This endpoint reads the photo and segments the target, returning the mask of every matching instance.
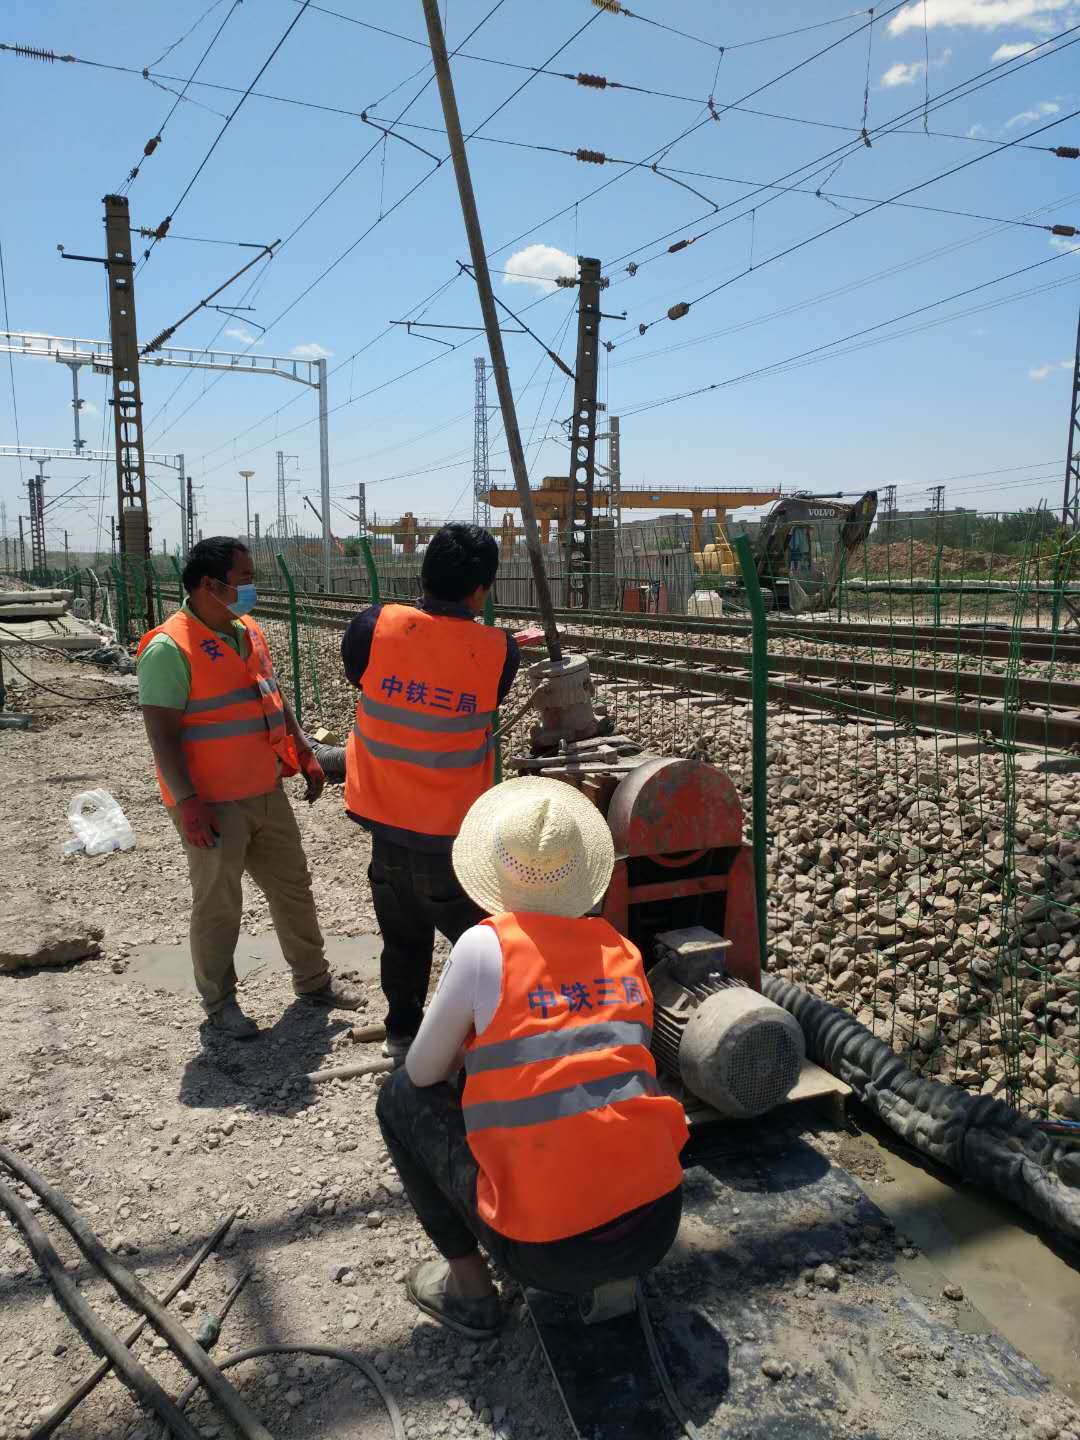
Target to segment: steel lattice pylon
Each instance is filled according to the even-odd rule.
[[[490,485],[487,384],[487,361],[479,355],[474,359],[475,371],[474,460],[473,495],[473,523],[490,530],[491,512],[488,496]]]
[[[1066,455],[1066,466],[1062,521],[1063,525],[1073,530],[1080,528],[1080,316],[1078,316],[1077,340],[1074,362]]]

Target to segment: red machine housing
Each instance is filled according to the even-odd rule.
[[[616,863],[602,912],[607,920],[641,949],[647,968],[652,962],[655,936],[665,931],[703,925],[732,942],[726,956],[728,974],[760,991],[761,961],[757,925],[752,852],[743,840],[743,811],[731,778],[711,764],[687,759],[656,758],[644,761],[616,784],[588,784],[582,787],[606,814],[615,845]]]

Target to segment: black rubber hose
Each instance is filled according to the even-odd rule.
[[[301,1344],[266,1344],[230,1354],[219,1362],[220,1368],[224,1370],[250,1359],[279,1354],[305,1354],[332,1358],[353,1366],[371,1381],[384,1403],[393,1428],[395,1440],[406,1440],[404,1428],[399,1407],[377,1371],[366,1360],[350,1351],[335,1347]],[[178,1398],[177,1405],[183,1409],[199,1388],[199,1381],[193,1381]]]
[[[115,1259],[61,1194],[46,1183],[40,1175],[10,1150],[0,1145],[0,1161],[30,1188],[71,1234],[87,1259],[107,1278],[127,1304],[144,1316],[193,1375],[201,1380],[214,1401],[246,1440],[274,1440],[267,1428],[226,1379],[207,1354],[129,1270]]]
[[[109,1372],[112,1367],[110,1360],[105,1359],[83,1380],[31,1432],[30,1440],[46,1440],[92,1391]],[[204,1260],[225,1236],[236,1217],[235,1209],[205,1242],[183,1271],[170,1286],[161,1302],[167,1306],[194,1277]],[[122,1343],[128,1348],[139,1338],[147,1322],[144,1316],[122,1338]]]
[[[1080,1158],[1045,1134],[1006,1103],[914,1075],[894,1051],[846,1012],[775,975],[762,975],[762,993],[798,1019],[810,1057],[846,1083],[900,1138],[964,1178],[997,1192],[1064,1237],[1080,1244]]]
[[[188,1440],[199,1440],[198,1432],[157,1382],[144,1368],[116,1334],[98,1318],[80,1293],[48,1237],[29,1209],[8,1186],[0,1184],[0,1206],[22,1232],[36,1262],[52,1289],[58,1302],[79,1332],[97,1353],[104,1354],[135,1397],[161,1419],[166,1433]]]

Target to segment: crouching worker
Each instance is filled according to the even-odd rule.
[[[211,1026],[235,1040],[255,1037],[259,1028],[237,1005],[234,954],[242,919],[244,872],[263,890],[297,995],[316,1005],[356,1010],[360,996],[330,976],[312,894],[311,879],[293,809],[281,786],[281,777],[304,773],[309,802],[318,798],[326,778],[277,683],[263,632],[248,614],[256,602],[252,556],[241,540],[215,536],[193,546],[181,577],[187,594],[184,606],[141,640],[137,667],[139,696],[163,798],[185,850],[192,890],[190,942],[196,984]]]
[[[638,950],[603,919],[587,917],[601,902],[613,872],[613,843],[604,818],[580,793],[559,781],[523,777],[491,789],[470,808],[453,847],[454,869],[466,893],[491,917],[461,935],[404,1064],[381,1089],[376,1111],[387,1147],[421,1224],[444,1259],[422,1263],[407,1279],[409,1297],[422,1310],[460,1333],[484,1339],[501,1323],[498,1295],[478,1244],[515,1280],[552,1292],[576,1294],[641,1273],[658,1263],[676,1238],[682,1209],[680,1153],[688,1134],[681,1105],[661,1092],[649,1048],[654,1007]],[[454,1082],[463,1061],[464,1087]]]

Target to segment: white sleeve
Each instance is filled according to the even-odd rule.
[[[408,1052],[406,1069],[414,1084],[423,1087],[446,1081],[460,1068],[462,1050],[471,1033],[481,1034],[488,1027],[499,1003],[502,979],[502,956],[498,936],[490,926],[480,925],[465,932],[454,946],[419,1031]]]

